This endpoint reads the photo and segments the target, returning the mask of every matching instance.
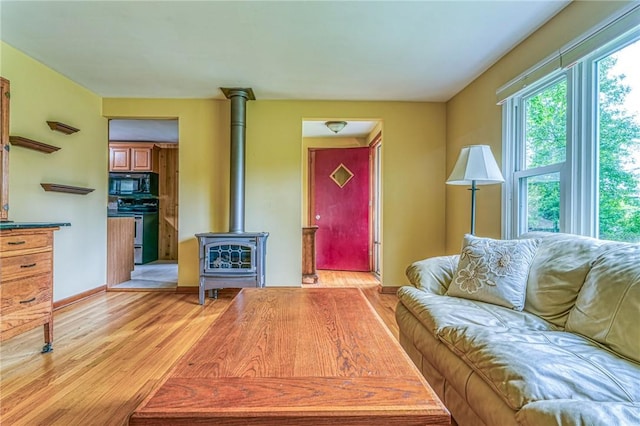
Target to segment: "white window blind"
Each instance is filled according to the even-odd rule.
[[[578,61],[594,51],[640,25],[640,3],[632,2],[607,20],[594,27],[580,37],[556,51],[498,89],[496,93],[498,105],[503,104],[505,100],[534,82],[550,74],[557,69],[570,67]]]

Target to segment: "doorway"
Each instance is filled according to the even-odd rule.
[[[346,282],[367,286],[379,284],[382,275],[380,258],[382,244],[381,233],[381,169],[382,126],[379,120],[348,120],[339,132],[328,130],[325,121],[305,121],[303,123],[303,224],[306,230],[316,227],[314,248],[318,279],[315,285],[324,286],[344,286]],[[309,254],[305,243],[303,257],[307,261]],[[308,283],[308,275],[303,275],[303,282]]]
[[[179,165],[178,119],[133,119],[120,118],[109,120],[109,171],[110,179],[108,213],[109,218],[134,215],[134,259],[131,263],[126,253],[125,258],[130,274],[109,285],[109,290],[118,291],[175,291],[178,283],[178,194]],[[120,179],[120,186],[110,184]],[[113,253],[109,253],[109,258],[118,258]],[[122,189],[122,183],[127,183],[126,190]]]

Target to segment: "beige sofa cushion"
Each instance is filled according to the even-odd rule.
[[[565,329],[584,335],[606,346],[625,357],[640,362],[640,328],[638,322],[640,318],[640,244],[629,244],[619,243],[608,247],[595,261],[578,296],[575,306],[571,311]]]
[[[453,297],[436,295],[408,286],[399,288],[397,295],[399,300],[420,322],[430,332],[435,336],[443,327],[454,326],[462,328],[470,326],[481,326],[494,328],[498,330],[558,330],[561,329],[532,314],[525,312],[521,312],[487,303]]]
[[[578,294],[589,271],[591,262],[595,259],[600,249],[607,242],[590,238],[573,235],[536,232],[523,234],[522,238],[537,238],[541,240],[529,271],[524,310],[535,314],[559,326],[564,327],[570,311],[575,303]]]
[[[638,419],[640,411],[640,403],[625,403],[569,400],[555,400],[551,401],[538,401],[525,406],[515,415],[519,425],[530,426],[560,425],[565,426],[597,426],[630,425],[638,424]]]
[[[640,369],[638,365],[615,354],[576,334],[559,331],[518,331],[481,327],[443,327],[438,334],[439,339],[461,358],[493,388],[512,409],[517,410],[534,401],[564,399],[634,403],[640,402]]]

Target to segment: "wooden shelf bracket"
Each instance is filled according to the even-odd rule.
[[[85,195],[89,193],[94,191],[94,189],[59,184],[53,183],[41,183],[42,188],[46,191],[51,192],[58,192]]]
[[[81,129],[78,129],[69,125],[60,122],[54,121],[46,121],[49,126],[51,130],[57,131],[68,135],[71,134],[78,132]]]
[[[19,146],[34,150],[45,153],[51,153],[56,151],[61,148],[40,142],[23,137],[19,136],[10,136],[9,139],[12,145]]]

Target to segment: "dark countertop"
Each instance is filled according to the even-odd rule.
[[[134,215],[134,213],[130,212],[125,212],[109,211],[108,213],[108,217],[133,217]]]
[[[157,212],[127,212],[109,211],[108,213],[108,217],[129,217],[146,215],[153,214],[157,215],[159,213]]]
[[[0,230],[11,229],[21,229],[44,228],[50,228],[67,226],[71,226],[71,223],[61,222],[0,222]]]

